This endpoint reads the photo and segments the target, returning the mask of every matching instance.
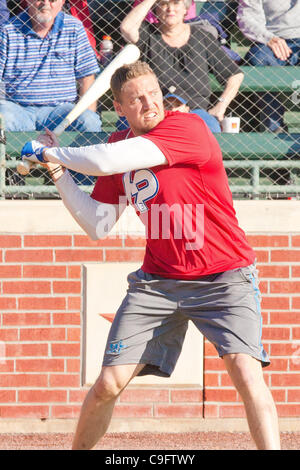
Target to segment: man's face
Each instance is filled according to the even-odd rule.
[[[130,80],[123,85],[120,97],[120,102],[114,101],[114,105],[117,112],[120,116],[125,116],[135,136],[141,135],[151,130],[164,119],[163,97],[157,78],[152,73],[149,73]]]
[[[58,13],[60,12],[66,0],[27,0],[28,7],[28,11],[31,18],[42,24],[48,25],[46,24],[53,22]]]

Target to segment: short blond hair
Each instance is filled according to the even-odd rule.
[[[113,96],[116,101],[120,103],[122,89],[125,84],[130,80],[138,77],[143,75],[150,74],[156,76],[151,67],[146,62],[140,61],[136,61],[135,63],[129,64],[124,65],[115,71],[111,78],[110,85]]]

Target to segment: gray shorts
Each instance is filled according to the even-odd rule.
[[[117,312],[108,337],[103,362],[104,366],[127,364],[146,364],[140,375],[152,374],[167,377],[171,375],[180,354],[190,319],[199,330],[216,348],[220,357],[230,353],[245,353],[261,361],[263,367],[270,364],[267,354],[264,350],[261,341],[262,322],[260,308],[260,295],[255,264],[251,266],[205,276],[195,280],[184,280],[168,279],[139,270],[128,275],[128,292]]]

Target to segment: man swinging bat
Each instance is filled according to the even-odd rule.
[[[141,268],[128,276],[128,292],[117,313],[108,337],[101,372],[83,403],[73,443],[73,449],[91,449],[107,430],[117,397],[136,375],[152,374],[170,377],[180,354],[189,319],[213,343],[224,362],[231,378],[244,403],[250,431],[258,449],[280,449],[277,413],[271,394],[263,379],[262,368],[270,363],[261,343],[261,319],[257,273],[255,266],[255,255],[237,221],[219,146],[215,138],[198,115],[164,111],[162,94],[156,77],[148,65],[139,61],[131,65],[122,66],[112,75],[111,84],[115,109],[120,116],[126,116],[131,129],[111,134],[109,143],[80,148],[59,148],[55,135],[49,131],[44,138],[48,148],[37,142],[25,144],[22,153],[24,158],[47,166],[66,207],[81,226],[94,239],[104,237],[122,212],[119,200],[125,196],[146,226],[147,240],[145,256]],[[99,177],[91,196],[81,191],[69,175],[67,168]],[[153,213],[163,208],[162,217],[167,214],[170,222],[168,234],[164,233],[160,218],[153,218]],[[202,208],[201,217],[196,217],[198,208]]]

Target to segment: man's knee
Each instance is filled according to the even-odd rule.
[[[104,368],[93,386],[93,389],[96,396],[100,401],[109,401],[113,399],[116,399],[121,392],[125,387],[127,383],[116,373],[116,371],[110,368]]]
[[[76,121],[74,121],[73,126],[77,130],[81,132],[100,132],[101,130],[101,121],[100,117],[97,113],[90,110],[86,110],[85,112],[80,115]]]
[[[259,391],[261,387],[265,388],[266,386],[263,376],[261,362],[252,357],[244,354],[229,354],[224,356],[225,363],[229,374],[231,377],[238,391],[242,395],[250,395]]]

